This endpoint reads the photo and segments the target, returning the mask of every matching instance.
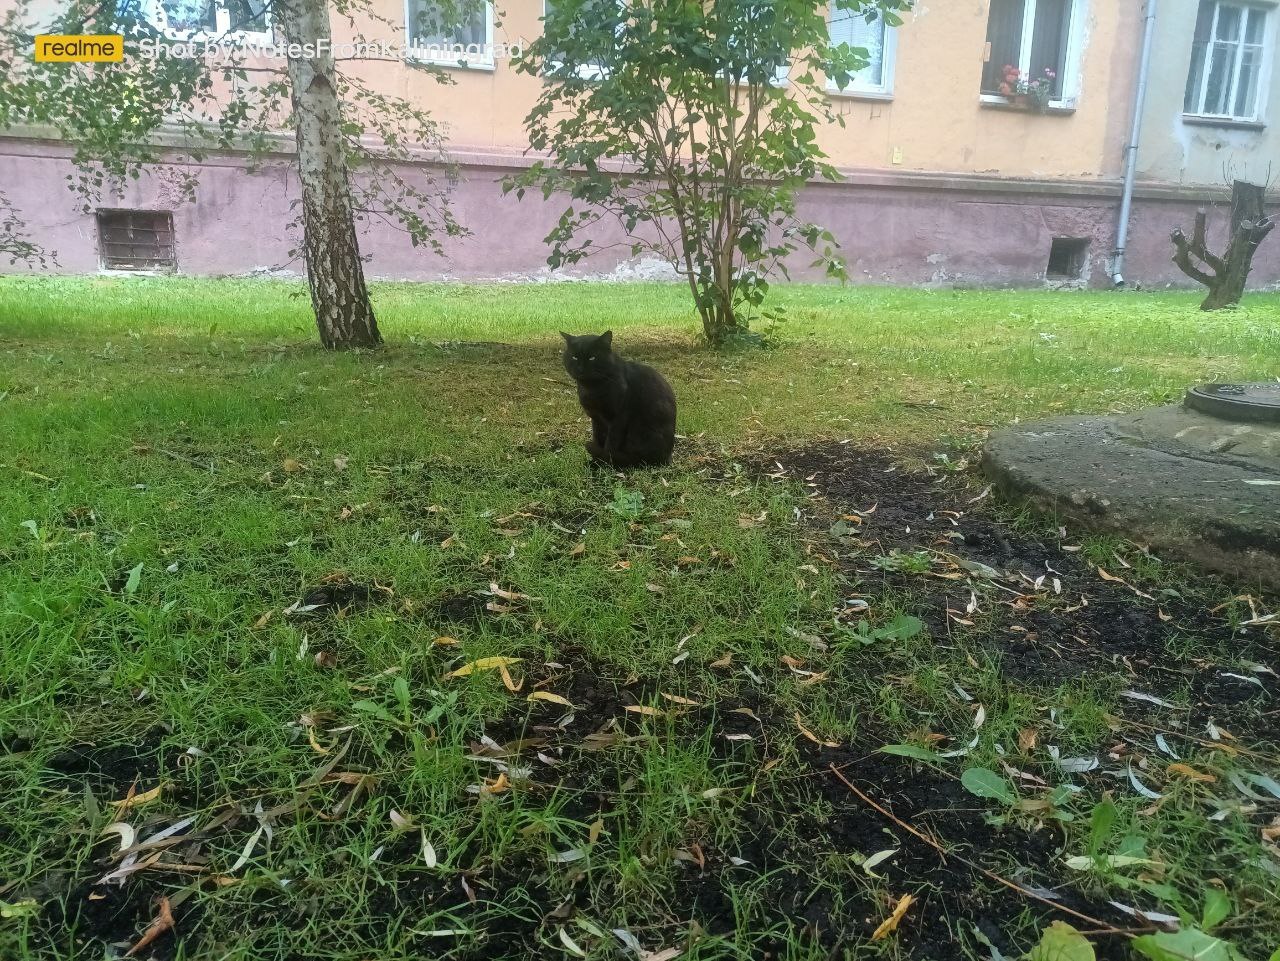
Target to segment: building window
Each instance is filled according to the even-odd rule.
[[[153,0],[151,8],[153,21],[159,29],[175,39],[196,40],[230,37],[267,43],[272,39],[268,8],[270,0]]]
[[[1082,0],[991,0],[987,32],[986,60],[982,77],[981,92],[986,95],[1007,96],[1009,87],[1007,76],[1015,69],[1024,83],[1048,83],[1050,103],[1061,103],[1071,98],[1076,20]]]
[[[1201,0],[1193,37],[1192,54],[1184,100],[1184,112],[1193,115],[1252,121],[1259,118],[1261,80],[1266,49],[1267,11],[1262,8],[1219,0]]]
[[[869,63],[853,77],[847,86],[840,88],[832,81],[828,81],[828,90],[850,94],[864,93],[886,95],[892,92],[893,59],[896,31],[886,25],[882,17],[878,15],[868,23],[864,14],[845,9],[832,9],[829,14],[828,27],[830,40],[833,45],[844,45],[865,50]]]
[[[623,29],[622,16],[624,12],[622,0],[597,0],[596,4],[584,4],[583,12],[591,17],[597,15],[592,6],[598,8],[604,15],[612,17],[616,22],[614,29],[615,36],[620,36]],[[607,70],[605,58],[606,54],[587,62],[578,64],[576,71],[578,77],[589,80],[598,80],[604,77]],[[544,72],[550,76],[554,76],[563,69],[563,64],[554,56],[549,56],[546,61]],[[544,0],[544,22],[548,16],[554,15],[556,4],[555,0]],[[574,33],[572,24],[569,32]]]
[[[119,210],[99,210],[96,215],[101,263],[105,269],[137,271],[172,271],[176,268],[172,213],[165,211]]]
[[[1054,237],[1052,241],[1046,273],[1047,278],[1051,280],[1077,280],[1082,278],[1089,246],[1089,239],[1082,238]]]
[[[446,19],[448,11],[434,0],[406,0],[406,24],[408,39],[408,58],[440,65],[492,69],[494,65],[492,36],[493,26],[492,7],[490,2],[448,4],[456,12],[453,23]]]

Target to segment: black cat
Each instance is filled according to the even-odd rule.
[[[673,389],[658,371],[644,364],[625,360],[612,352],[612,331],[598,335],[573,336],[562,332],[566,345],[563,357],[564,367],[577,384],[580,403],[592,421],[592,440],[585,446],[593,462],[623,469],[633,467],[669,464],[674,444],[677,406]]]

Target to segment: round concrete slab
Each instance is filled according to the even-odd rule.
[[[1239,384],[1214,383],[1198,386],[1188,391],[1185,398],[1185,406],[1206,414],[1235,421],[1262,422],[1280,425],[1280,382],[1254,382]]]
[[[1166,554],[1280,590],[1280,425],[1237,424],[1176,405],[1111,417],[1061,417],[994,433],[983,452],[983,467],[1006,495],[1031,501],[1083,526],[1121,533]]]

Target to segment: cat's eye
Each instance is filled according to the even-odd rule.
[[[596,356],[594,355],[590,355],[587,359],[589,360],[587,361],[592,361],[596,360]]]

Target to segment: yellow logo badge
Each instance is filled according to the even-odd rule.
[[[37,35],[35,39],[35,62],[119,62],[123,60],[123,37],[119,35]]]

